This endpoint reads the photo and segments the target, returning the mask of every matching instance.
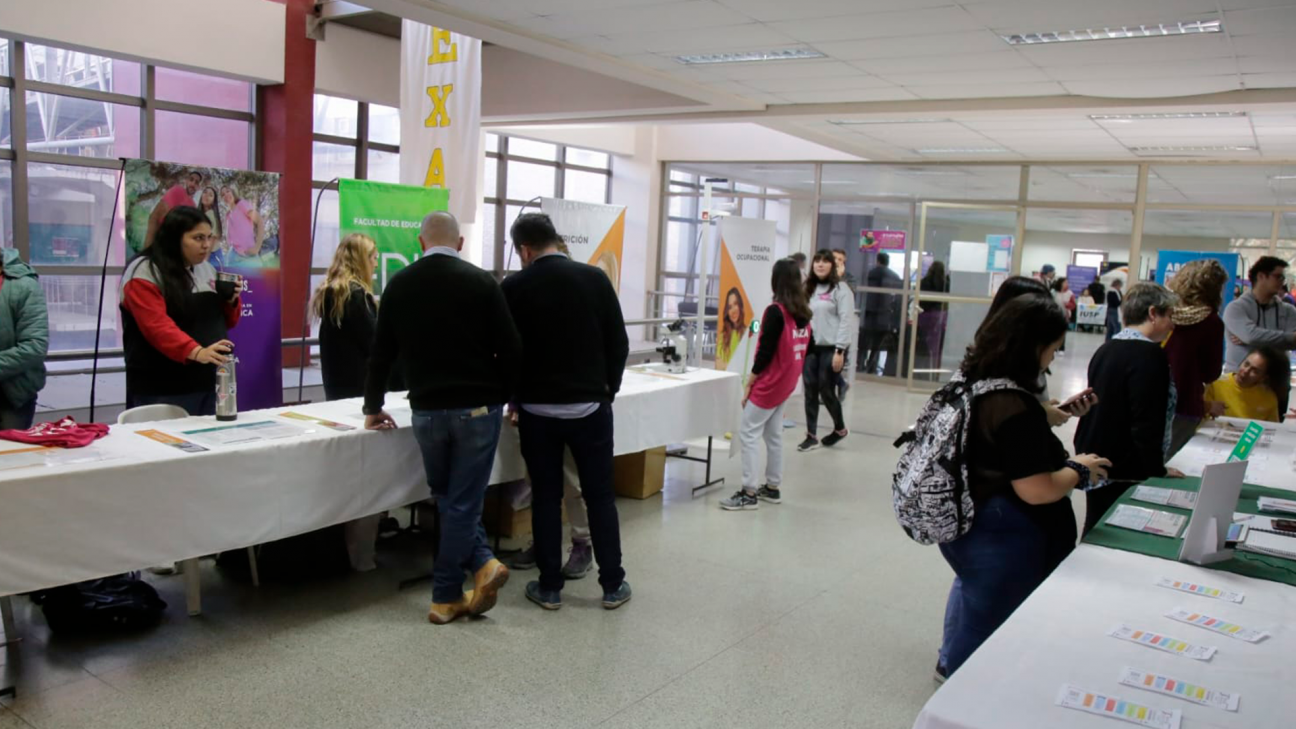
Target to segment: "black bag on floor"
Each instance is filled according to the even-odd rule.
[[[257,548],[258,575],[262,583],[299,583],[348,574],[351,568],[346,546],[344,528],[341,524],[263,544]],[[250,567],[246,549],[222,552],[217,559],[217,566],[226,577],[246,583],[251,581]]]
[[[152,586],[142,580],[137,573],[127,573],[106,578],[62,586],[32,594],[31,601],[41,607],[52,632],[131,632],[156,626],[161,620],[167,605]]]

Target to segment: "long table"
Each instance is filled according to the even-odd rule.
[[[1101,729],[1133,725],[1054,705],[1060,689],[1065,683],[1157,708],[1183,711],[1183,728],[1275,729],[1293,726],[1292,686],[1296,684],[1296,632],[1291,624],[1296,611],[1296,587],[1246,577],[1129,552],[1082,544],[930,699],[914,723],[914,729]],[[1229,712],[1118,684],[1124,667],[1171,676],[1206,688],[1240,693],[1239,711]],[[1219,648],[1207,663],[1108,637],[1106,632],[1120,624],[1158,632],[1187,642]],[[1273,633],[1261,643],[1251,644],[1171,620],[1163,614],[1179,606]],[[1242,605],[1200,597],[1156,586],[1162,577],[1189,581],[1246,594]]]
[[[1246,479],[1248,483],[1275,489],[1296,490],[1296,422],[1281,423],[1263,422],[1265,434],[1249,455]],[[1204,423],[1190,441],[1166,465],[1180,469],[1187,476],[1200,477],[1205,466],[1226,461],[1236,444],[1238,435],[1253,421],[1225,417]]]
[[[423,466],[412,431],[409,403],[399,394],[388,394],[388,410],[400,427],[393,431],[364,431],[359,400],[346,400],[241,413],[238,424],[266,421],[298,427],[301,433],[281,439],[214,447],[194,454],[137,434],[151,429],[171,435],[221,425],[211,417],[112,426],[112,432],[84,452],[101,460],[0,469],[0,596],[26,592],[276,540],[413,503],[429,496]],[[673,376],[631,367],[615,404],[615,452],[620,455],[735,430],[741,396],[738,375],[702,369]],[[504,426],[491,483],[509,482],[526,476],[514,428]],[[339,432],[315,423],[280,417],[287,411],[355,426],[354,430]]]

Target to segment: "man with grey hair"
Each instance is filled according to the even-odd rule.
[[[439,504],[441,535],[433,576],[433,599],[428,618],[433,624],[446,624],[463,615],[479,616],[495,606],[498,591],[508,579],[508,570],[490,551],[480,517],[500,434],[503,408],[514,392],[522,356],[522,344],[501,289],[492,275],[460,259],[463,242],[456,219],[447,212],[435,212],[425,217],[418,236],[424,255],[391,278],[384,290],[366,381],[364,409],[367,430],[390,430],[399,425],[383,408],[386,385],[394,368],[408,385],[413,432],[421,450],[428,483]],[[465,568],[474,575],[474,589],[464,592]]]

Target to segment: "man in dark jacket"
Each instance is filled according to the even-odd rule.
[[[574,262],[560,251],[561,239],[548,215],[533,213],[520,216],[509,233],[525,269],[506,278],[502,287],[523,341],[523,368],[515,403],[522,453],[527,465],[533,489],[532,515],[535,552],[541,579],[526,586],[527,598],[546,609],[560,609],[564,578],[561,570],[563,474],[564,449],[570,449],[579,474],[605,608],[615,609],[631,599],[631,591],[622,567],[619,522],[613,488],[613,401],[620,388],[630,347],[617,294],[605,273],[596,267]]]
[[[45,358],[48,348],[48,323],[45,297],[36,272],[20,258],[17,249],[7,248],[0,259],[0,429],[26,429],[31,427],[35,411],[37,395],[46,382]]]
[[[1111,460],[1107,481],[1086,493],[1085,533],[1093,528],[1104,514],[1131,486],[1148,478],[1182,474],[1164,466],[1171,439],[1171,424],[1175,409],[1175,398],[1168,356],[1161,345],[1173,330],[1172,311],[1177,302],[1176,295],[1156,283],[1139,283],[1131,287],[1123,300],[1121,313],[1127,326],[1097,350],[1089,365],[1089,382],[1099,403],[1080,419],[1074,441],[1076,453],[1095,453]]]
[[[896,353],[898,342],[900,303],[900,295],[869,292],[865,296],[863,340],[860,345],[865,363],[864,371],[869,374],[881,374],[878,369],[879,357],[884,349],[887,353],[886,366],[889,374],[894,374],[896,369]],[[867,273],[866,286],[870,288],[900,289],[902,285],[901,277],[889,268],[889,253],[879,252],[876,258],[876,265]]]
[[[481,615],[492,608],[509,572],[490,551],[480,519],[501,429],[503,406],[512,394],[521,357],[521,342],[500,289],[492,275],[458,257],[464,243],[456,219],[448,213],[436,212],[425,217],[418,237],[425,255],[396,274],[385,287],[366,378],[364,410],[367,429],[384,430],[397,427],[392,417],[383,410],[384,395],[394,368],[408,385],[414,435],[420,447],[430,489],[437,498],[442,532],[433,575],[433,600],[428,619],[439,626],[464,615]],[[463,592],[465,567],[474,575],[474,590]]]

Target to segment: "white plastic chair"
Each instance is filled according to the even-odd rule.
[[[118,415],[117,424],[165,421],[189,417],[189,413],[184,408],[170,404],[150,404],[127,409]],[[180,567],[185,577],[188,611],[190,615],[197,615],[201,612],[200,581],[197,558],[180,561]],[[251,579],[254,587],[259,587],[259,574],[255,546],[249,546],[247,550]]]

